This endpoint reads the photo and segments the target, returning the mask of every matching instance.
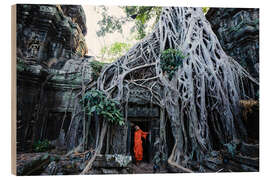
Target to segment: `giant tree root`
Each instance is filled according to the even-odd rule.
[[[66,155],[66,156],[70,156],[71,154],[80,152],[83,148],[82,149],[83,144],[82,146],[83,142],[81,142],[77,147],[69,151]]]
[[[258,82],[253,78],[234,60],[230,57],[226,55],[221,46],[209,23],[202,12],[201,8],[192,8],[164,7],[159,20],[152,33],[134,46],[129,52],[108,66],[102,71],[97,83],[98,89],[104,91],[108,97],[119,101],[123,104],[127,104],[131,98],[135,98],[147,103],[153,104],[165,109],[166,113],[171,125],[171,130],[177,145],[169,163],[176,167],[180,167],[181,162],[194,160],[199,162],[203,160],[206,154],[211,152],[215,143],[222,145],[232,141],[245,140],[247,133],[240,116],[240,112],[239,103],[240,99],[247,99],[254,96],[251,92],[254,84],[258,86]],[[183,65],[179,67],[172,79],[168,79],[168,75],[161,68],[161,55],[163,51],[170,48],[182,51],[185,57],[182,61]]]
[[[82,175],[87,173],[92,167],[93,162],[95,161],[96,157],[100,152],[102,147],[104,138],[107,130],[108,124],[108,122],[104,121],[103,120],[103,124],[100,136],[100,138],[98,146],[95,151],[94,155],[93,155],[84,169],[81,173]]]
[[[130,99],[139,100],[146,104],[153,104],[158,106],[164,110],[167,118],[170,122],[171,127],[169,127],[173,135],[175,142],[174,150],[168,160],[169,164],[180,169],[185,172],[193,172],[186,168],[189,161],[193,161],[202,162],[206,155],[211,153],[217,144],[221,147],[223,145],[233,141],[246,140],[247,133],[240,115],[239,101],[242,99],[248,99],[253,97],[252,91],[254,85],[258,85],[258,82],[253,78],[234,60],[230,57],[226,55],[221,46],[209,23],[202,12],[201,8],[192,8],[164,7],[161,13],[159,21],[151,34],[138,43],[123,56],[113,63],[106,66],[101,73],[97,81],[97,89],[102,91],[110,98],[119,101],[126,113]],[[182,66],[177,69],[171,80],[161,67],[161,53],[167,49],[176,49],[182,52],[185,57],[182,61]],[[96,156],[100,153],[107,128],[106,122],[102,129],[101,133],[95,134],[98,144],[95,153],[81,174],[86,174],[91,168]],[[78,104],[75,108],[71,123],[74,124],[73,130],[69,130],[72,136],[78,129],[81,118],[74,117],[81,114]],[[76,138],[71,138],[70,142],[74,143]],[[90,89],[87,86],[82,89]]]
[[[173,156],[173,155],[175,152],[176,148],[176,144],[175,144],[173,149],[171,155],[168,160],[168,164],[179,169],[184,172],[188,173],[192,173],[195,172],[191,170],[180,165],[176,163],[172,160]]]

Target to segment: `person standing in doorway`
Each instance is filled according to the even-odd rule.
[[[148,134],[148,132],[143,132],[138,125],[135,126],[134,141],[134,152],[136,163],[137,166],[139,163],[143,158],[143,151],[142,140],[142,136],[145,140]]]

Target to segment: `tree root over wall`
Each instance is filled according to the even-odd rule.
[[[245,141],[247,136],[246,130],[241,119],[240,114],[239,101],[242,99],[248,99],[254,96],[251,89],[258,84],[235,60],[225,54],[216,36],[213,32],[209,23],[200,8],[189,8],[165,7],[162,11],[159,21],[154,28],[153,32],[132,48],[123,56],[113,63],[106,66],[103,70],[97,82],[97,88],[105,92],[108,98],[114,99],[120,102],[126,108],[130,98],[139,98],[144,101],[157,105],[165,110],[171,125],[171,130],[174,137],[175,145],[168,161],[172,166],[179,168],[186,172],[191,172],[189,162],[193,161],[197,162],[201,162],[218,147],[231,142]],[[169,80],[167,74],[161,70],[161,52],[169,48],[181,50],[185,57],[183,60],[183,66],[179,68],[171,80]],[[99,153],[103,142],[103,138],[107,128],[103,127],[100,134],[99,143],[94,155],[83,172],[83,174],[89,170],[96,154]]]

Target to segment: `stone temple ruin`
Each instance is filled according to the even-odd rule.
[[[67,108],[68,99],[72,94],[72,90],[78,88],[82,80],[78,75],[77,71],[80,65],[86,60],[84,56],[87,52],[87,48],[84,37],[87,32],[85,15],[82,7],[78,6],[33,5],[17,5],[17,151],[30,151],[33,140],[40,139],[47,139],[52,140],[57,138],[59,134],[61,126],[67,130],[71,116],[72,105]],[[60,123],[65,115],[67,120],[64,124]],[[84,77],[90,79],[90,75]]]
[[[17,153],[23,153],[32,152],[33,143],[39,140],[48,140],[57,148],[67,152],[77,147],[82,136],[82,125],[71,121],[74,118],[82,118],[82,114],[75,111],[76,106],[80,106],[78,102],[78,93],[81,89],[82,84],[90,84],[94,83],[92,62],[93,58],[87,55],[87,46],[84,37],[87,33],[86,18],[82,7],[78,5],[33,5],[21,4],[17,7]],[[159,145],[161,143],[159,138],[161,133],[166,133],[166,149],[161,150],[167,156],[160,160],[164,165],[174,146],[174,138],[169,128],[161,128],[160,113],[159,107],[149,104],[138,98],[134,97],[129,100],[127,123],[123,126],[110,126],[109,132],[104,141],[104,146],[111,146],[102,151],[100,156],[96,158],[92,173],[133,173],[128,167],[132,160],[133,154],[134,124],[139,125],[143,131],[151,132],[144,144],[144,155],[143,162],[152,163],[155,155],[160,152]],[[226,25],[227,20],[237,23],[240,15],[243,20],[250,21],[258,17],[258,10],[234,9],[236,15],[231,19],[224,15],[224,8],[210,9],[208,17],[224,49],[242,59],[246,59],[247,69],[257,77],[259,73],[256,69],[258,62],[258,28],[256,23],[246,23],[238,27],[246,29],[245,34],[238,34],[237,39]],[[79,174],[83,169],[81,165],[85,162],[81,159],[72,161],[72,156],[70,161],[66,159],[62,160],[61,174]],[[22,175],[29,174],[60,174],[56,170],[52,171],[49,167],[53,165],[49,160],[43,168],[43,173],[40,168],[34,172],[27,171],[26,166],[18,166],[18,173]],[[258,116],[256,120],[247,120],[247,126],[253,133],[251,138],[258,140],[258,127],[248,126],[249,123],[258,124]],[[230,47],[235,47],[239,40],[246,37],[238,50],[230,52]],[[92,122],[97,124],[91,131],[94,135],[98,130],[99,126],[94,117]],[[74,167],[74,173],[63,169],[71,163]],[[225,22],[219,26],[217,18],[221,18]],[[257,161],[251,165],[253,169],[258,169]],[[245,56],[246,52],[257,54],[254,56]],[[89,147],[94,147],[97,140],[93,140]],[[43,156],[35,159],[46,162],[48,157],[42,160]],[[117,163],[118,154],[122,160]],[[250,30],[249,26],[255,27],[255,30]],[[169,120],[165,127],[171,126]],[[229,46],[226,41],[230,41]],[[52,154],[48,156],[55,157]]]
[[[60,129],[63,129],[65,134],[67,133],[72,115],[74,103],[71,102],[76,94],[76,90],[80,88],[81,81],[93,81],[90,73],[86,73],[83,80],[81,73],[83,64],[88,71],[84,72],[91,72],[91,68],[88,63],[91,58],[83,56],[87,53],[87,47],[85,43],[84,36],[87,32],[85,21],[85,16],[81,6],[27,5],[18,5],[17,8],[17,38],[17,103],[17,134],[17,150],[20,152],[26,152],[30,151],[34,140],[41,139],[56,140],[60,134]],[[131,155],[133,152],[133,130],[130,124],[139,124],[144,131],[152,131],[147,150],[147,161],[151,162],[155,138],[159,133],[159,108],[144,104],[138,100],[134,99],[129,108],[128,125],[120,130],[118,135],[115,135],[115,141],[119,140],[123,136],[127,142],[122,142],[112,149],[115,152]],[[75,148],[69,144],[64,143],[67,149]],[[32,16],[33,12],[36,16]]]

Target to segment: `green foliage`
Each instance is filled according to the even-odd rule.
[[[236,144],[232,142],[230,143],[224,144],[224,145],[229,153],[232,155],[233,158],[236,153],[237,144]]]
[[[162,71],[168,75],[169,80],[171,80],[175,73],[178,69],[178,67],[183,65],[183,60],[185,57],[181,51],[180,50],[172,49],[165,49],[161,54],[161,59],[160,63]]]
[[[156,18],[155,19],[154,25],[158,20],[162,9],[162,7],[146,6],[125,6],[127,7],[123,7],[127,16],[132,18],[135,19],[135,26],[130,30],[132,31],[136,31],[137,33],[136,39],[138,40],[142,39],[146,36],[147,32],[146,33],[147,26],[147,22],[149,22],[152,18]]]
[[[112,55],[118,57],[124,53],[122,52],[126,52],[131,46],[130,44],[120,42],[116,42],[112,44],[108,51],[109,55]]]
[[[105,36],[107,32],[108,33],[113,33],[117,31],[117,32],[122,33],[122,26],[126,21],[126,19],[120,18],[115,17],[110,15],[107,13],[108,9],[104,6],[101,6],[101,13],[102,19],[96,24],[98,24],[100,28],[96,33],[98,37]]]
[[[92,69],[91,75],[94,81],[95,79],[95,82],[98,78],[102,69],[105,64],[106,63],[104,63],[97,61],[94,60],[90,62],[90,67],[91,65]]]
[[[122,114],[119,109],[120,105],[118,102],[107,98],[103,92],[98,90],[91,90],[87,92],[86,92],[81,101],[80,101],[84,106],[86,113],[91,116],[92,113],[95,112],[99,115],[101,116],[108,121],[112,123],[117,123],[115,124],[123,125],[124,123],[124,119]]]
[[[117,32],[122,33],[122,25],[130,21],[135,21],[135,25],[131,29],[131,33],[136,31],[137,34],[136,39],[138,40],[143,38],[146,36],[147,22],[153,18],[155,18],[155,23],[157,22],[161,12],[162,8],[163,7],[143,6],[126,6],[122,7],[122,8],[126,14],[126,17],[118,17],[112,16],[108,14],[108,10],[109,9],[102,5],[98,12],[99,13],[101,14],[102,18],[99,22],[98,20],[99,29],[96,33],[98,37],[104,36],[108,33],[112,33]]]
[[[21,59],[17,57],[17,62],[16,67],[18,72],[27,71],[29,69],[27,65],[28,64],[24,64],[26,63]]]
[[[207,7],[202,7],[203,13],[206,14],[209,10],[211,8]]]
[[[135,27],[134,25],[131,29],[131,32],[136,32],[137,34],[136,33],[135,39],[138,40],[143,39],[146,35],[147,34],[145,30],[146,29],[146,25],[144,24],[140,21],[135,21]]]
[[[107,11],[108,10],[105,6],[101,6],[102,8],[101,12],[102,18],[98,23],[100,27],[100,28],[97,32],[98,37],[99,36],[105,36],[107,32],[108,33],[118,32],[122,33],[122,25],[129,21],[135,21],[135,25],[131,28],[131,32],[135,32],[137,33],[136,38],[138,40],[143,39],[147,34],[146,30],[149,26],[153,28],[154,26],[157,22],[160,16],[162,9],[162,7],[149,6],[123,6],[122,8],[126,14],[126,18],[122,17],[117,17],[109,15]],[[208,7],[202,7],[204,14],[206,14],[210,8]],[[154,24],[150,25],[148,23],[151,19],[155,19]]]
[[[116,42],[114,43],[109,47],[106,46],[101,49],[101,53],[104,58],[105,56],[106,61],[111,62],[115,60],[127,52],[131,46],[131,44],[120,42]]]
[[[34,143],[33,147],[33,151],[36,152],[43,152],[48,150],[52,148],[51,144],[50,143],[46,138],[45,140],[41,141],[42,140],[38,140],[38,141]]]

